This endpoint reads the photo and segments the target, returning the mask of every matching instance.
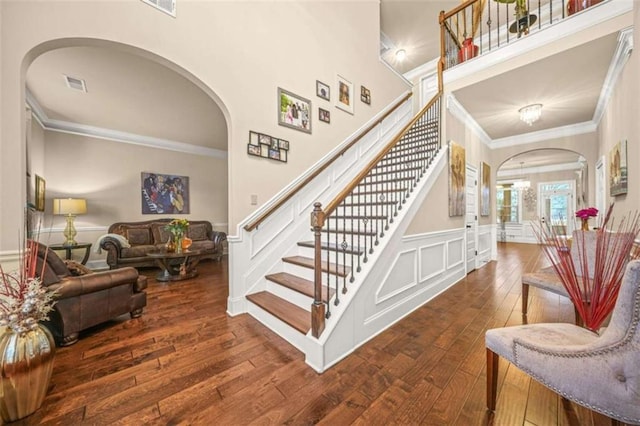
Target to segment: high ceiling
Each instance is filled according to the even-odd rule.
[[[123,51],[102,47],[76,47],[53,50],[37,57],[27,71],[27,87],[49,119],[123,132],[221,150],[227,150],[226,125],[223,114],[213,100],[193,84],[173,71],[159,64]],[[457,90],[453,94],[462,106],[492,140],[589,121],[593,119],[596,107],[617,43],[616,32],[577,47]],[[391,49],[382,57],[400,72],[406,72],[438,57],[440,47],[438,15],[441,10],[450,10],[459,4],[457,0],[427,1],[405,0],[381,0],[381,28]],[[518,119],[518,108],[531,103],[544,104],[542,118],[530,127]],[[84,79],[89,92],[81,93],[67,88],[63,75]],[[394,56],[396,47],[407,50],[407,59],[398,64]]]

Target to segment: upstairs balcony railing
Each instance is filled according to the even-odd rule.
[[[440,16],[441,32],[441,55],[444,59],[444,69],[449,69],[459,64],[513,42],[529,35],[596,4],[604,0],[470,0],[447,12],[442,12]]]

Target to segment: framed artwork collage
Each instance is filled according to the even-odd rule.
[[[249,132],[248,154],[269,159],[287,163],[289,146],[289,142],[285,140],[277,138],[264,134],[252,131]]]

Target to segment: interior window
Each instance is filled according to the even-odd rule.
[[[504,185],[501,187],[497,188],[497,194],[496,196],[497,200],[498,222],[501,223],[520,223],[520,204],[519,191],[509,185]]]

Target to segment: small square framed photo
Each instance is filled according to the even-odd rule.
[[[279,147],[280,149],[289,150],[289,142],[285,140],[279,139]]]
[[[308,133],[312,133],[312,126],[311,117],[312,105],[310,100],[306,99],[281,88],[278,88],[278,124],[287,127]]]
[[[268,135],[263,134],[259,134],[259,143],[265,145],[271,145],[272,143],[272,138]]]
[[[258,146],[252,144],[248,144],[248,154],[251,155],[257,156],[261,156],[261,148],[258,144]]]
[[[280,160],[280,151],[277,149],[269,149],[269,158],[276,160]]]
[[[259,138],[260,134],[256,132],[250,131],[249,134],[249,143],[250,145],[259,146]]]
[[[351,114],[354,114],[354,88],[352,83],[343,77],[338,74],[336,80],[336,85],[338,89],[338,95],[336,98],[335,106]]]
[[[319,120],[326,123],[330,123],[330,111],[319,108],[318,113],[319,111]]]
[[[319,81],[320,80],[316,80],[316,92],[317,96],[327,101],[330,101],[330,87],[324,83]]]
[[[369,105],[371,104],[371,97],[370,90],[367,88],[363,86],[361,86],[361,101],[366,104]]]

